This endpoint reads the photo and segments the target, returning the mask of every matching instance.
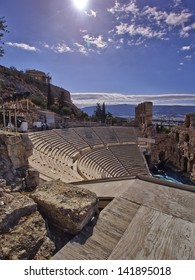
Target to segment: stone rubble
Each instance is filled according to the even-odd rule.
[[[4,260],[9,259],[23,259],[48,259],[54,254],[55,250],[55,246],[53,242],[48,238],[47,234],[45,221],[41,215],[37,210],[37,205],[32,199],[25,195],[18,193],[10,193],[2,188],[0,190],[0,259]]]
[[[79,188],[63,182],[59,180],[44,183],[37,188],[36,190],[31,196],[36,203],[38,204],[38,208],[43,215],[52,223],[66,232],[74,234],[80,231],[96,214],[98,210],[98,199],[95,193],[85,189]]]

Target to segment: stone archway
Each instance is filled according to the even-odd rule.
[[[159,155],[159,159],[160,161],[164,161],[165,159],[165,151],[160,151]]]
[[[190,139],[189,134],[186,133],[184,137],[184,141],[187,143],[189,143]]]
[[[176,132],[175,139],[176,139],[176,143],[180,142],[179,141],[179,134],[180,133]]]
[[[183,162],[183,172],[187,173],[188,171],[188,158],[186,157],[184,157]]]

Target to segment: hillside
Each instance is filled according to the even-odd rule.
[[[46,81],[43,81],[36,79],[25,72],[23,71],[18,71],[16,68],[12,67],[8,68],[0,65],[0,103],[6,102],[13,94],[17,92],[18,93],[29,92],[30,94],[30,100],[37,99],[43,104],[46,104],[48,91],[48,85]],[[71,101],[70,92],[62,88],[57,86],[50,83],[50,87],[52,96],[55,98],[59,97],[60,94],[63,93],[65,94],[66,101],[69,107],[78,110],[78,109]]]

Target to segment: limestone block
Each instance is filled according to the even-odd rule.
[[[31,196],[38,205],[39,210],[47,217],[50,222],[67,232],[71,234],[74,234],[80,231],[91,219],[97,211],[98,207],[98,199],[95,193],[93,193],[88,190],[76,187],[69,184],[64,183],[59,180],[47,182],[39,186],[35,192]]]

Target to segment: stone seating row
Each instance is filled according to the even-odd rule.
[[[53,159],[48,155],[44,154],[37,150],[34,150],[33,155],[34,156],[31,156],[29,161],[30,165],[36,169],[38,169],[40,173],[49,177],[56,180],[57,179],[62,179],[63,181],[70,182],[77,181],[83,179],[79,176],[80,175],[66,165],[61,164],[61,162]]]
[[[132,127],[119,127],[115,128],[115,126],[113,129],[120,143],[127,142],[136,142],[137,140],[137,132],[136,128]]]
[[[120,147],[113,146],[109,147],[109,148],[122,164],[131,175],[135,175],[139,174],[143,175],[147,175],[148,173],[145,162],[143,156],[140,151],[138,146],[135,144],[128,144],[124,145],[120,145]]]
[[[93,130],[96,134],[102,141],[102,142],[106,144],[109,143],[117,143],[119,142],[117,137],[113,129],[113,127],[94,127]]]
[[[79,151],[88,147],[88,143],[81,138],[74,130],[70,128],[71,129],[57,129],[53,130],[58,137],[60,137],[71,145],[77,150],[79,150]]]
[[[48,152],[47,148],[48,149],[53,149],[54,151],[58,149],[58,148],[62,150],[62,152],[66,154],[68,158],[69,157],[73,157],[78,151],[76,148],[66,141],[51,131],[47,131],[49,132],[46,134],[41,132],[37,132],[33,134],[35,135],[29,134],[29,136],[33,143],[35,149],[42,151],[44,153]]]
[[[96,146],[94,145],[99,145],[103,144],[103,142],[93,130],[91,127],[79,127],[74,129],[75,133],[77,133],[79,136],[80,137],[91,147]]]
[[[136,133],[133,128],[113,127],[81,127],[79,128],[59,129],[29,133],[29,136],[33,143],[34,147],[34,154],[32,157],[31,162],[36,166],[37,165],[45,174],[51,171],[55,174],[54,177],[61,177],[62,173],[65,173],[69,181],[75,178],[75,180],[84,178],[89,179],[108,177],[114,177],[130,175],[135,175],[139,173],[144,175],[148,173],[144,167],[144,161],[137,146],[138,145],[131,146],[130,144],[126,145],[121,145],[120,142],[130,142],[136,139]],[[73,169],[74,162],[78,173],[78,175]],[[112,146],[105,147],[109,142]]]
[[[114,177],[132,175],[132,176],[140,174],[144,175],[148,174],[147,168],[143,157],[137,145],[135,144],[128,144],[124,145],[118,145],[91,151],[81,156],[78,162],[78,168],[81,173],[84,172],[85,176],[90,178],[92,173],[94,177],[102,178],[102,176],[107,177],[109,176]]]
[[[90,175],[93,174],[94,178],[111,177],[115,177],[128,175],[127,171],[124,167],[110,151],[109,149],[103,148],[101,149],[92,151],[85,154],[78,160],[78,168],[82,174],[84,172],[87,176],[88,178],[88,174],[90,179]]]

